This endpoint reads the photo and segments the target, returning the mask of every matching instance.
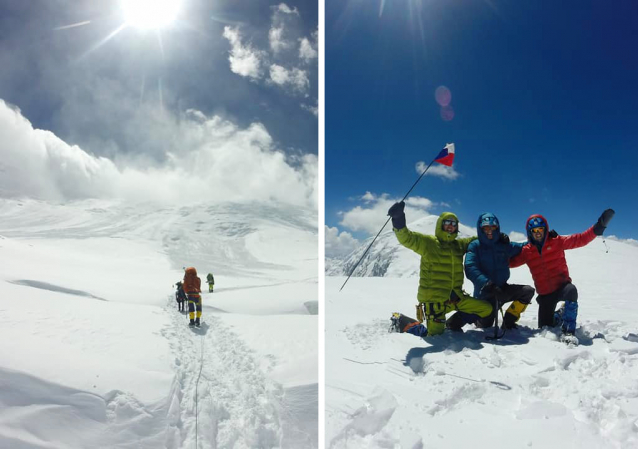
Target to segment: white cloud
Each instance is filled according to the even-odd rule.
[[[528,240],[526,235],[522,233],[514,231],[513,231],[509,233],[509,237],[512,242],[525,242]]]
[[[316,117],[318,117],[318,107],[315,105],[310,105],[304,104],[302,103],[301,105],[302,109],[306,110],[310,112]]]
[[[377,196],[372,193],[368,191],[366,191],[366,193],[360,198],[365,202],[369,202],[376,201],[377,197]]]
[[[275,84],[284,85],[290,81],[290,75],[288,71],[283,67],[273,63],[270,67],[270,78]]]
[[[422,197],[409,197],[406,201],[406,205],[412,206],[416,208],[420,208],[426,210],[427,210],[431,209],[434,205],[434,203],[430,200],[426,198]]]
[[[306,91],[309,87],[309,80],[305,72],[296,68],[289,70],[277,64],[272,64],[270,67],[270,82],[271,82],[280,86],[288,86],[292,89],[301,92]]]
[[[346,228],[356,232],[361,231],[374,236],[381,228],[388,218],[387,213],[388,209],[400,199],[391,199],[388,194],[375,195],[374,193],[367,192],[360,198],[365,202],[365,206],[356,206],[349,210],[339,212],[342,218],[339,224]],[[432,214],[428,211],[436,204],[426,198],[420,197],[413,197],[407,199],[405,209],[406,217],[408,222],[414,221]]]
[[[308,76],[306,72],[297,68],[293,68],[291,75],[291,82],[293,86],[296,90],[304,92],[308,90],[310,82],[309,81]]]
[[[4,197],[30,197],[47,200],[61,200],[87,198],[123,198],[141,201],[157,201],[171,203],[198,202],[203,194],[209,199],[239,201],[247,199],[274,200],[313,207],[317,207],[318,160],[316,155],[305,155],[292,160],[276,148],[271,137],[262,124],[254,123],[243,129],[218,116],[209,117],[198,111],[188,111],[185,117],[172,123],[174,137],[182,143],[179,153],[166,154],[170,162],[160,169],[134,160],[114,162],[106,158],[92,156],[77,146],[71,146],[50,132],[33,128],[30,122],[0,99],[0,180],[0,194]]]
[[[339,232],[339,228],[325,226],[325,253],[327,257],[337,257],[346,255],[353,251],[358,246],[360,242],[347,232]]]
[[[279,53],[293,48],[295,41],[292,36],[295,33],[299,18],[299,13],[297,9],[288,7],[286,4],[282,3],[277,6],[273,7],[272,24],[269,33],[269,42],[272,52],[276,55]]]
[[[299,52],[299,56],[302,60],[309,61],[318,57],[318,52],[308,39],[304,37],[300,41]]]
[[[283,35],[284,33],[284,28],[282,27],[278,28],[274,27],[269,30],[269,41],[271,49],[275,54],[279,52],[287,49],[291,47],[292,43],[285,40]]]
[[[241,76],[257,79],[261,78],[261,53],[250,46],[242,44],[241,35],[238,29],[227,26],[224,29],[223,36],[230,42],[231,46],[230,54],[229,58],[231,71]]]
[[[446,166],[439,164],[432,164],[424,176],[436,176],[448,179],[453,180],[459,177],[460,175],[453,166],[451,167]],[[420,175],[427,166],[424,162],[420,161],[415,165],[416,172]]]
[[[299,15],[299,11],[295,8],[291,8],[284,3],[281,3],[276,7],[278,11],[282,12],[286,14],[290,14]]]

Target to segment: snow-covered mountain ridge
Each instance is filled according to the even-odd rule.
[[[398,244],[390,223],[377,239],[372,247],[362,260],[353,273],[354,277],[372,276],[377,277],[410,277],[419,275],[419,256],[412,251]],[[333,258],[326,262],[326,276],[347,276],[365,252],[373,238],[371,237],[362,242],[354,251],[342,258]],[[437,220],[438,216],[431,215],[407,224],[409,229],[423,234],[434,235]],[[459,237],[476,236],[476,230],[459,222]]]

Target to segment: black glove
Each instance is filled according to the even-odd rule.
[[[597,222],[594,226],[594,233],[599,236],[603,235],[606,228],[616,212],[612,209],[606,209],[599,218]]]
[[[495,284],[490,280],[488,280],[484,285],[481,291],[482,294],[488,296],[497,295],[501,293],[502,289]]]
[[[388,210],[388,216],[392,217],[392,223],[394,228],[398,230],[406,227],[406,220],[404,211],[405,205],[405,201],[400,202],[396,203]]]
[[[499,242],[501,243],[508,244],[510,243],[510,239],[508,235],[504,233],[501,233],[500,235]]]
[[[549,236],[549,238],[556,238],[558,237],[558,233],[554,230],[552,230],[554,229],[550,230],[548,234]]]

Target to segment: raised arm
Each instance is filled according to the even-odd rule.
[[[394,231],[397,238],[400,243],[407,248],[412,250],[420,255],[424,255],[428,253],[430,247],[434,244],[436,237],[422,234],[411,231],[406,227],[398,230],[396,228]]]
[[[572,249],[579,248],[585,246],[595,239],[596,235],[594,232],[594,227],[592,226],[587,230],[581,233],[569,235],[570,236],[559,236],[558,238],[563,240],[563,245],[564,249]]]

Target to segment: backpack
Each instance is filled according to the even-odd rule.
[[[177,289],[175,293],[176,299],[179,302],[184,301],[186,298],[186,296],[184,292],[183,287],[181,282],[177,282],[179,283],[175,284],[177,287]]]
[[[199,277],[197,277],[197,272],[194,267],[190,267],[185,270],[183,286],[184,292],[188,295],[198,295],[201,291],[201,281]]]

